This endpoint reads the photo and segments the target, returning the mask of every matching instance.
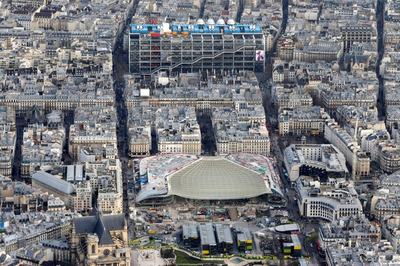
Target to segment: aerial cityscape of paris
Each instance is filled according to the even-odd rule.
[[[400,265],[400,0],[0,0],[0,266],[244,266],[283,265],[315,266]]]

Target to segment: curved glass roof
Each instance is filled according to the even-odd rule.
[[[222,157],[204,157],[174,173],[168,178],[169,194],[175,195],[186,198],[202,200],[217,200],[242,199],[256,197],[267,193],[271,193],[269,186],[260,174],[254,171]]]

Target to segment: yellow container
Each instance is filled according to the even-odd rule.
[[[294,250],[301,250],[301,245],[296,245],[295,247],[294,245]]]
[[[148,230],[148,234],[153,235],[154,235],[158,232],[157,231],[153,229],[149,229],[151,230]]]

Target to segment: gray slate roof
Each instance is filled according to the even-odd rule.
[[[46,186],[56,190],[65,194],[71,194],[75,191],[75,187],[70,183],[62,179],[43,171],[39,171],[35,173],[34,173],[31,178],[36,181]]]
[[[90,216],[75,218],[74,220],[75,232],[78,234],[96,234],[99,239],[99,244],[103,245],[114,244],[110,234],[110,231],[123,230],[125,225],[125,218],[123,214],[113,215],[108,215],[104,216],[100,214],[95,216]]]

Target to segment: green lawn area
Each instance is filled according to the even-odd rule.
[[[199,265],[217,265],[223,263],[223,261],[212,261],[196,259],[189,256],[183,252],[179,251],[180,250],[175,250],[176,258],[176,265],[180,266]]]

